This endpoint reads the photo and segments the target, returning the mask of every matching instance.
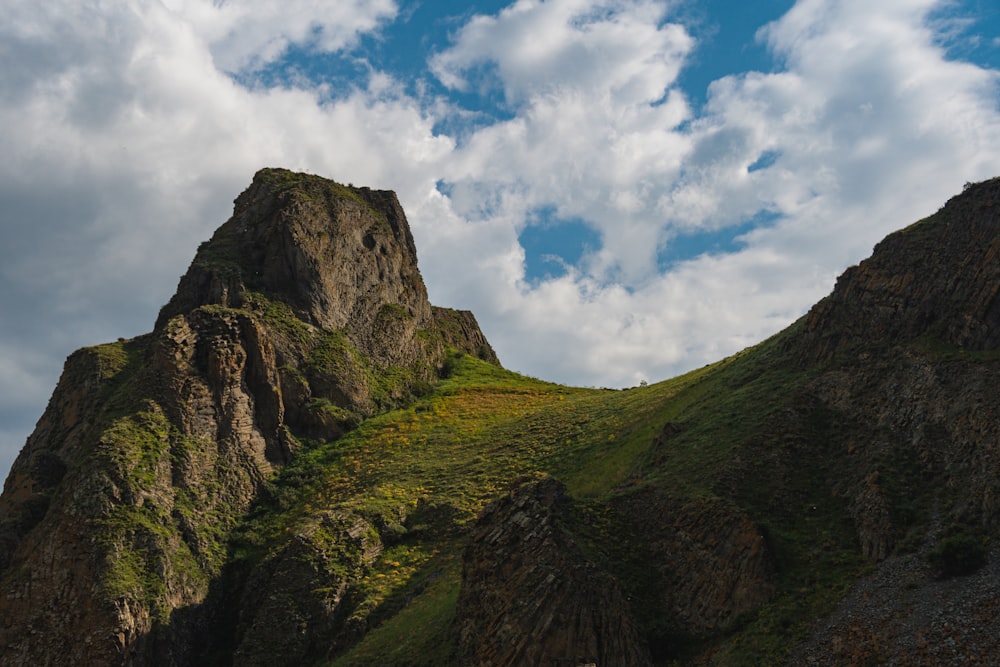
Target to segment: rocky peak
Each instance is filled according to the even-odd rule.
[[[365,339],[381,307],[388,305],[405,309],[419,327],[431,322],[431,309],[417,265],[415,245],[404,213],[394,192],[345,186],[320,177],[281,169],[263,169],[256,174],[250,187],[236,198],[233,216],[201,247],[170,302],[163,308],[157,322],[157,330],[174,316],[211,303],[239,309],[252,291],[289,305],[306,323],[329,329],[345,329],[352,338]]]
[[[1000,348],[1000,178],[996,178],[969,186],[936,213],[887,237],[874,248],[873,256],[841,275],[832,294],[815,305],[805,319],[803,337],[806,358],[822,358],[860,346],[868,347],[909,341],[923,337],[971,352]]]

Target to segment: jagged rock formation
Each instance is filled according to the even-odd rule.
[[[555,479],[548,478],[519,487],[487,508],[477,522],[463,560],[462,587],[457,607],[461,664],[483,666],[522,665],[597,665],[642,666],[651,664],[633,622],[628,605],[617,581],[584,557],[569,530],[563,524],[569,503],[564,486]]]
[[[909,460],[913,481],[934,487],[964,489],[952,511],[977,524],[996,525],[1000,518],[1000,481],[990,471],[1000,468],[1000,454],[995,447],[1000,400],[994,390],[998,378],[995,357],[1000,341],[1000,178],[971,186],[930,217],[887,237],[868,260],[844,273],[832,294],[815,306],[805,318],[801,332],[789,340],[788,348],[801,357],[825,360],[809,389],[860,435],[845,442],[852,457],[861,461],[856,505],[865,553],[879,561],[890,553],[894,529],[886,494],[906,492],[885,488],[900,480],[887,479],[878,462]]]
[[[653,611],[655,625],[670,627],[674,637],[705,638],[731,630],[735,623],[766,604],[776,591],[775,567],[761,531],[739,508],[716,497],[680,502],[654,485],[615,495],[610,501],[610,535],[587,536],[589,548],[612,553],[599,563],[586,557],[575,532],[590,522],[586,516],[576,516],[563,484],[554,478],[516,484],[509,493],[485,509],[472,531],[463,558],[462,586],[456,611],[461,665],[555,664],[652,665],[648,638],[642,637],[640,617]],[[629,582],[628,591],[608,569],[641,572],[640,580]],[[658,656],[673,654],[676,646],[656,646]]]
[[[471,314],[430,306],[417,266],[415,249],[404,215],[393,193],[345,187],[317,177],[269,168],[258,173],[249,189],[236,200],[234,215],[199,251],[150,335],[77,352],[70,357],[48,407],[12,469],[0,501],[0,645],[4,665],[188,664],[186,638],[194,631],[180,620],[204,601],[225,564],[225,537],[275,469],[291,460],[303,439],[330,440],[376,412],[402,403],[434,382],[450,348],[498,361]]]
[[[240,599],[233,664],[266,667],[308,664],[332,655],[363,633],[363,627],[353,627],[347,613],[351,582],[383,552],[383,542],[374,526],[361,516],[347,511],[325,513],[317,518],[310,530],[295,535],[289,545],[252,573]]]

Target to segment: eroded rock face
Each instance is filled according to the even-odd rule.
[[[968,186],[933,215],[887,237],[875,247],[872,257],[847,270],[838,280],[832,294],[815,305],[787,340],[791,357],[818,370],[808,390],[837,415],[840,425],[852,424],[837,491],[848,498],[864,554],[875,561],[890,555],[907,519],[898,507],[907,502],[905,484],[961,489],[953,512],[975,522],[996,525],[1000,517],[996,476],[984,472],[1000,465],[995,444],[1000,433],[991,415],[997,414],[996,369],[986,361],[1000,346],[1000,178]]]
[[[808,386],[814,396],[838,415],[837,424],[845,433],[837,491],[849,500],[863,554],[877,563],[872,575],[859,580],[830,617],[817,624],[814,636],[793,651],[789,664],[936,664],[992,664],[999,656],[992,615],[1000,599],[995,584],[996,550],[982,572],[940,581],[928,565],[931,552],[949,532],[981,539],[1000,527],[1000,449],[1000,438],[997,352],[1000,338],[1000,178],[969,187],[932,216],[886,238],[869,259],[844,273],[831,295],[812,308],[788,349],[819,369]]]
[[[640,538],[638,560],[651,565],[646,593],[652,594],[664,620],[683,636],[706,637],[728,630],[743,615],[756,611],[770,600],[776,590],[776,578],[773,560],[762,532],[738,507],[719,498],[708,497],[680,502],[653,485],[618,498],[613,505],[615,520],[629,527]]]
[[[349,599],[350,586],[382,552],[383,543],[375,527],[360,515],[344,510],[325,513],[315,519],[311,526],[294,536],[288,545],[252,573],[240,601],[233,664],[265,667],[294,666],[316,662],[332,655],[363,634],[365,628],[347,617],[352,608]]]
[[[417,265],[416,251],[407,221],[394,193],[343,186],[321,178],[275,169],[258,171],[250,187],[236,199],[233,216],[201,247],[187,274],[182,279],[176,294],[161,312],[156,326],[162,326],[172,317],[209,303],[241,308],[247,290],[261,292],[292,307],[311,324],[329,329],[348,328],[353,336],[364,337],[383,304],[395,304],[407,310],[418,326],[427,326],[431,318],[431,309]]]
[[[475,527],[463,559],[462,587],[456,611],[462,664],[483,666],[524,664],[609,665],[651,665],[632,620],[631,613],[617,581],[584,557],[570,532],[561,524],[569,502],[562,483],[549,478],[524,486],[495,502],[483,512]]]
[[[234,215],[200,251],[149,335],[80,351],[70,357],[47,409],[11,471],[0,499],[0,651],[5,665],[191,665],[191,637],[206,616],[199,611],[226,562],[226,537],[272,473],[294,456],[303,438],[332,440],[375,412],[403,403],[422,386],[434,382],[450,348],[496,362],[496,357],[471,314],[430,306],[417,266],[412,237],[394,193],[344,187],[318,177],[264,169],[236,202]],[[272,579],[300,561],[293,558]]]
[[[878,345],[897,344],[926,336],[968,351],[994,350],[1000,345],[1000,217],[1000,177],[968,187],[934,215],[887,237],[875,247],[872,257],[842,274],[832,294],[815,305],[807,315],[801,340],[803,354],[812,360],[828,358],[838,352],[863,346],[869,353]]]

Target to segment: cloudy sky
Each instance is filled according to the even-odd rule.
[[[397,192],[412,224],[421,266],[433,303],[473,310],[507,368],[575,385],[624,386],[670,377],[747,347],[790,323],[830,290],[838,273],[865,257],[883,235],[935,211],[967,182],[1000,175],[1000,9],[993,0],[535,0],[472,2],[448,0],[0,0],[0,231],[0,471],[4,474],[43,410],[67,355],[76,348],[147,332],[201,242],[231,214],[232,201],[262,166],[280,166]]]

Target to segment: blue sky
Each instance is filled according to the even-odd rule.
[[[79,347],[147,332],[201,242],[230,215],[233,200],[262,166],[280,166],[397,192],[408,214],[431,299],[436,304],[473,310],[507,368],[577,385],[628,386],[666,378],[740,350],[787,326],[830,290],[838,273],[864,258],[882,236],[934,211],[966,183],[1000,174],[1000,9],[986,0],[758,0],[525,0],[475,3],[378,0],[112,0],[2,0],[5,19],[0,28],[0,142],[6,159],[0,165],[0,310],[0,471],[6,469],[45,407],[66,356]]]

